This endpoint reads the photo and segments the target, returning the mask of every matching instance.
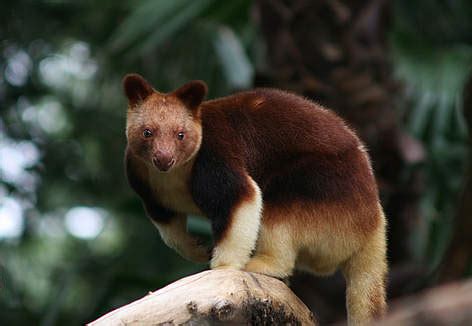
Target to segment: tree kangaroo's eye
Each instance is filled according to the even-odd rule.
[[[148,138],[152,136],[152,134],[151,130],[147,129],[146,128],[143,132],[143,136],[146,138]]]
[[[183,140],[185,137],[185,136],[184,132],[179,132],[177,136],[177,137],[179,140]]]

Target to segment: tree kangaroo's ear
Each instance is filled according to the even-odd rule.
[[[205,97],[207,93],[208,89],[206,83],[200,80],[195,80],[187,83],[182,86],[173,92],[172,94],[178,98],[191,110],[197,109]]]
[[[154,91],[150,83],[147,82],[141,75],[132,73],[134,74],[127,74],[123,79],[123,86],[124,92],[128,99],[130,105],[132,106],[138,103],[143,101],[154,92]]]

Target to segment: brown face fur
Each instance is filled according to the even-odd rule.
[[[129,147],[132,153],[149,165],[153,165],[158,171],[167,172],[188,162],[195,156],[201,144],[202,130],[199,115],[199,105],[206,92],[206,86],[200,82],[192,82],[169,94],[165,94],[154,91],[144,79],[135,75],[130,75],[124,78],[125,92],[129,100],[126,133]]]

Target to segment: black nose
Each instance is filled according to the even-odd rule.
[[[156,155],[152,160],[153,163],[155,167],[164,172],[169,170],[174,164],[176,160],[169,155]]]

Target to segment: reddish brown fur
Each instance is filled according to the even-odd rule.
[[[201,107],[204,133],[204,140],[217,151],[234,160],[237,165],[246,167],[251,176],[261,188],[266,206],[273,204],[279,205],[283,199],[285,205],[288,201],[307,200],[326,202],[335,201],[337,205],[345,205],[350,208],[356,203],[362,202],[367,211],[373,212],[373,205],[377,205],[378,197],[374,177],[370,169],[370,165],[364,152],[359,149],[362,145],[355,135],[346,127],[342,120],[329,111],[299,97],[285,92],[261,89],[202,103]],[[288,189],[280,199],[277,192],[288,182],[293,171],[303,175],[305,161],[310,169],[323,169],[327,171],[322,186],[329,191],[323,194],[317,193],[309,198],[290,198],[294,189]],[[355,222],[362,231],[368,232],[377,226],[376,216],[365,214],[365,220]]]

